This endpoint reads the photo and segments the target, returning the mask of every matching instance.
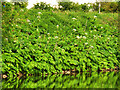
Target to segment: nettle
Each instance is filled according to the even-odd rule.
[[[6,15],[10,17],[5,17],[4,16],[3,14],[3,20],[2,39],[2,49],[3,47],[2,51],[3,63],[2,72],[12,76],[14,74],[15,77],[16,73],[22,72],[24,74],[28,74],[49,73],[62,72],[62,70],[75,69],[75,68],[79,71],[88,71],[90,70],[95,71],[99,70],[103,68],[114,68],[115,65],[119,66],[119,61],[118,42],[117,37],[118,39],[118,33],[114,26],[113,28],[110,28],[110,26],[99,23],[99,16],[94,16],[90,14],[89,17],[85,12],[84,14],[80,14],[76,12],[69,12],[69,15],[64,15],[66,14],[62,12],[56,13],[51,12],[53,11],[38,10],[34,9],[30,9],[23,13],[20,13],[23,11],[19,11],[16,15],[16,11],[14,10],[10,13],[11,15],[9,16],[8,14],[4,13]],[[7,24],[8,20],[11,20],[10,24]],[[82,15],[80,16],[78,18],[78,15]]]

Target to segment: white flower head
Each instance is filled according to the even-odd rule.
[[[90,9],[89,12],[92,12],[93,10],[94,9]]]
[[[8,40],[8,38],[5,39]]]
[[[73,45],[78,45],[76,43]]]
[[[96,26],[93,27],[96,28]]]
[[[110,40],[109,36],[107,39]]]
[[[54,8],[58,9],[60,7],[57,5],[53,5],[53,9]]]
[[[55,36],[55,38],[58,38],[58,36]]]
[[[51,37],[48,37],[48,39],[51,39]]]
[[[90,4],[88,4],[88,7],[90,7]]]
[[[40,18],[40,16],[37,16],[37,18]]]
[[[94,16],[94,18],[97,18],[97,16]]]
[[[81,37],[77,36],[77,40],[78,39]]]
[[[85,38],[87,37],[83,36],[84,39],[87,39]]]
[[[28,20],[27,18],[27,22],[30,22],[29,18]]]
[[[17,20],[20,20],[20,18],[17,18]]]
[[[33,23],[28,23],[31,25]]]
[[[95,29],[94,31],[96,31]]]
[[[91,33],[93,32],[91,31],[90,31]]]
[[[66,50],[62,49],[63,52]]]
[[[102,26],[101,29],[103,28]]]
[[[95,35],[92,36],[97,37]]]
[[[85,45],[89,44],[87,43],[86,41]]]
[[[87,35],[87,33],[84,34]]]
[[[16,26],[18,26],[17,24]]]
[[[40,12],[38,12],[38,14],[43,14]]]
[[[74,20],[76,20],[76,18],[71,18]]]
[[[73,31],[76,31],[76,29],[73,29]]]
[[[92,45],[91,48],[94,48]]]
[[[32,50],[35,51],[35,49]]]
[[[59,28],[59,25],[57,25],[57,28]]]
[[[49,35],[50,35],[50,33],[46,33]]]
[[[36,30],[38,31],[38,27]]]
[[[20,11],[24,11],[22,8]]]
[[[62,8],[62,6],[58,7],[61,8]]]

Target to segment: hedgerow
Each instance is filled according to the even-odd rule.
[[[2,73],[6,73],[7,75],[11,77],[15,76],[20,72],[24,74],[28,74],[49,73],[62,72],[62,70],[74,69],[75,67],[79,72],[82,71],[88,71],[90,70],[95,71],[100,70],[104,68],[115,68],[115,66],[119,66],[120,64],[119,59],[118,42],[118,32],[116,24],[106,24],[110,22],[108,21],[104,21],[104,25],[102,21],[100,21],[100,17],[104,17],[103,16],[96,13],[90,13],[76,12],[72,11],[72,12],[67,11],[61,12],[53,11],[49,11],[37,9],[30,9],[28,10],[24,8],[25,9],[14,10],[14,8],[10,11],[4,11],[6,9],[3,7],[2,11],[3,9],[2,26],[2,59],[3,63],[2,68]]]

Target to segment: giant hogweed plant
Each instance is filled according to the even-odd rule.
[[[10,12],[5,12],[3,13],[3,17],[2,24],[3,22],[2,31],[2,49],[2,59],[3,61],[2,72],[7,74],[7,75],[12,77],[17,75],[15,75],[15,74],[20,72],[24,74],[28,74],[49,73],[62,72],[62,70],[74,69],[75,67],[79,72],[82,71],[90,71],[88,70],[96,71],[105,68],[113,68],[113,70],[115,66],[119,66],[120,62],[119,63],[118,41],[118,32],[115,26],[111,27],[109,24],[104,25],[100,23],[99,22],[99,17],[90,15],[88,16],[86,13],[82,14],[77,13],[73,12],[68,14],[62,13],[64,12],[55,13],[51,11],[40,10],[32,9],[28,10],[24,9],[16,13],[16,9]],[[9,15],[6,13],[10,13]],[[22,11],[25,10],[25,12]],[[78,15],[80,16],[75,16]]]

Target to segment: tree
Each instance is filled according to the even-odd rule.
[[[17,6],[21,8],[26,8],[28,4],[28,1],[28,0],[27,1],[27,2],[14,2],[14,0],[9,1],[15,5],[13,6]]]
[[[70,10],[71,8],[71,6],[72,2],[58,2],[59,6],[62,6],[63,7],[62,10]]]

